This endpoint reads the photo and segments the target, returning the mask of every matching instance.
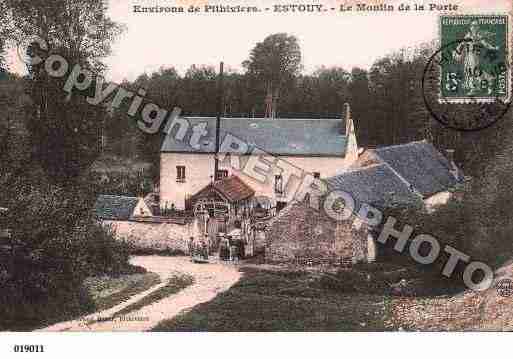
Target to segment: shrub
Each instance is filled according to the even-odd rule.
[[[99,273],[107,273],[111,274],[122,273],[127,270],[130,253],[130,247],[128,243],[124,241],[115,239],[115,234],[112,228],[93,223],[88,226],[87,231],[87,237],[84,250],[85,254],[85,261],[90,265],[88,274],[93,275]]]
[[[119,273],[127,270],[128,264],[128,248],[124,243],[116,241],[114,234],[109,228],[103,228],[95,219],[91,210],[92,202],[87,191],[75,190],[81,186],[75,186],[65,189],[47,184],[38,185],[16,182],[9,187],[4,206],[8,207],[8,212],[0,220],[0,228],[9,228],[12,236],[7,242],[9,249],[0,263],[0,315],[3,329],[28,329],[38,324],[42,325],[75,316],[90,306],[91,302],[82,289],[82,283],[87,276],[99,273]]]

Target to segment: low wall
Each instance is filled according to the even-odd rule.
[[[187,244],[190,237],[195,235],[195,231],[193,222],[179,223],[173,223],[157,221],[153,222],[148,220],[144,221],[128,220],[130,221],[118,221],[106,220],[101,223],[112,227],[116,232],[116,236],[121,239],[126,239],[136,249],[140,250],[182,252],[187,253]]]

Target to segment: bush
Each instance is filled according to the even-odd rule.
[[[77,283],[62,279],[53,280],[53,284],[46,295],[38,295],[28,286],[18,282],[11,282],[2,285],[2,295],[0,295],[0,317],[3,319],[0,322],[0,330],[21,330],[25,331],[43,327],[64,320],[68,320],[79,316],[86,312],[94,311],[94,304],[85,289]]]
[[[9,210],[0,220],[0,228],[9,228],[12,236],[6,243],[10,248],[0,262],[0,316],[2,329],[28,329],[38,324],[42,325],[70,318],[81,313],[91,305],[91,301],[83,291],[82,284],[87,276],[101,273],[116,274],[127,270],[129,253],[126,243],[116,241],[113,231],[109,228],[104,228],[95,220],[92,210],[92,202],[88,193],[77,189],[81,186],[71,186],[66,190],[49,184],[36,186],[32,184],[16,182],[10,186],[4,204]]]
[[[110,274],[123,273],[127,270],[130,253],[130,247],[128,243],[115,238],[115,234],[112,228],[103,226],[96,224],[91,224],[87,230],[87,239],[84,250],[86,255],[85,260],[90,265],[88,275],[94,275],[100,273],[106,273]]]

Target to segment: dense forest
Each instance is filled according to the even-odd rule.
[[[440,150],[455,149],[456,159],[469,175],[480,174],[483,157],[494,154],[494,145],[486,140],[488,133],[496,133],[493,129],[472,133],[463,133],[445,128],[434,119],[424,104],[421,79],[430,56],[437,50],[434,42],[421,45],[415,48],[401,49],[377,59],[370,69],[333,67],[323,67],[310,74],[302,72],[300,63],[301,53],[299,40],[292,35],[274,34],[257,44],[242,65],[242,71],[225,71],[222,115],[229,117],[265,117],[268,94],[272,94],[275,116],[281,118],[338,118],[342,116],[344,103],[350,103],[356,128],[359,147],[365,148],[391,145],[426,139],[435,144]],[[125,81],[122,85],[134,91],[143,88],[147,91],[147,97],[168,110],[179,105],[184,115],[211,116],[216,115],[218,99],[218,69],[212,65],[193,65],[182,76],[173,66],[164,66],[154,73],[140,75],[134,82]],[[162,137],[143,134],[135,126],[133,118],[126,115],[127,109],[121,108],[109,114],[105,123],[105,133],[114,152],[121,156],[140,156],[158,165],[158,155]],[[279,67],[274,71],[267,71],[275,62],[281,64],[288,61],[295,65],[284,69]],[[281,52],[262,51],[262,48],[285,49]]]
[[[105,69],[101,62],[110,52],[110,46],[123,29],[106,16],[106,8],[101,0],[52,1],[53,6],[46,6],[46,0],[28,1],[0,1],[0,86],[0,207],[9,208],[8,216],[1,217],[0,228],[14,228],[10,242],[21,249],[0,264],[0,285],[5,296],[0,297],[0,314],[14,322],[21,312],[37,317],[49,317],[43,308],[59,313],[64,302],[72,313],[83,297],[63,298],[62,293],[75,293],[84,278],[94,272],[118,271],[126,265],[128,254],[115,243],[111,234],[101,230],[90,213],[96,194],[90,180],[90,168],[99,154],[99,132],[107,135],[110,153],[120,157],[143,159],[157,164],[162,136],[143,134],[124,108],[109,112],[103,108],[90,108],[80,96],[68,100],[60,91],[58,82],[48,79],[40,68],[29,68],[25,77],[7,73],[4,61],[7,42],[28,37],[30,33],[42,33],[56,52],[64,52],[74,61],[102,73]],[[344,103],[350,102],[360,147],[374,147],[427,139],[440,149],[455,148],[457,162],[472,179],[462,202],[444,208],[433,216],[426,214],[422,221],[438,238],[451,238],[477,257],[499,264],[510,257],[513,249],[512,192],[511,188],[513,137],[511,110],[504,118],[485,130],[467,133],[446,129],[432,118],[423,101],[421,79],[427,61],[437,48],[433,42],[413,49],[399,49],[376,60],[369,69],[321,68],[309,75],[302,70],[300,40],[289,34],[273,34],[257,43],[243,64],[231,64],[241,71],[226,71],[222,112],[228,117],[261,117],[265,114],[266,98],[271,93],[275,117],[339,118],[342,114]],[[217,68],[197,61],[182,76],[169,63],[154,73],[142,74],[134,81],[121,84],[131,90],[145,88],[149,99],[167,109],[179,106],[185,115],[215,115],[217,108]],[[81,32],[84,37],[80,42],[69,32],[69,27]],[[39,304],[34,310],[32,300]],[[15,268],[25,268],[17,274]],[[90,29],[101,29],[89,34]]]

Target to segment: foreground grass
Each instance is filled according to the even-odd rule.
[[[340,277],[301,272],[279,271],[271,271],[252,268],[242,268],[243,278],[229,290],[219,295],[210,302],[198,305],[191,311],[160,323],[153,331],[349,331],[386,330],[384,322],[386,317],[387,297],[380,288],[375,288],[371,285],[361,289],[355,281],[345,281]]]
[[[168,283],[164,286],[146,296],[140,300],[115,313],[112,317],[120,316],[140,309],[148,305],[152,304],[161,300],[173,294],[177,293],[181,290],[194,283],[194,280],[192,276],[183,274],[184,275],[180,275],[174,276],[168,280]]]
[[[4,306],[3,310],[9,310],[16,311],[17,315],[12,315],[10,320],[0,320],[0,331],[29,331],[42,328],[60,322],[76,319],[114,306],[126,300],[132,296],[146,290],[159,283],[160,279],[157,274],[145,272],[143,268],[129,266],[123,274],[113,276],[105,275],[86,278],[78,294],[81,301],[77,302],[70,291],[64,291],[58,296],[43,303],[36,302],[20,303],[11,309]],[[69,303],[76,303],[71,309],[65,305]]]
[[[110,308],[127,300],[131,297],[148,289],[160,283],[160,278],[157,273],[146,273],[123,275],[114,278],[106,276],[88,278],[84,284],[85,288],[91,296],[94,306],[96,312]]]

